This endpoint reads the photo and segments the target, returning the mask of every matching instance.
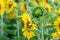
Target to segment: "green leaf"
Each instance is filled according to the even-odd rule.
[[[32,30],[32,33],[33,31],[36,35],[40,35],[41,32],[38,30]]]
[[[5,36],[0,36],[0,40],[9,40],[9,38]]]

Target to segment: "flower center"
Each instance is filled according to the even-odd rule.
[[[48,0],[45,1],[48,2]]]
[[[48,8],[45,8],[46,11],[48,11]]]
[[[0,11],[1,9],[1,4],[0,6]]]
[[[9,4],[9,8],[11,8],[13,4],[11,4],[13,3]]]
[[[25,9],[27,9],[26,6],[26,4],[24,4]]]
[[[30,22],[28,20],[27,24],[27,28],[31,28],[32,26]]]
[[[58,26],[60,30],[60,22],[58,25]]]

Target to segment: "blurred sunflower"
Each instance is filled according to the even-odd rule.
[[[36,7],[38,5],[36,1],[33,1],[33,5]]]
[[[58,17],[57,20],[54,21],[54,24],[57,32],[60,34],[60,17]]]
[[[15,13],[8,13],[8,19],[14,19],[15,17]]]
[[[8,13],[10,13],[12,9],[13,11],[14,9],[17,5],[16,2],[10,1],[9,2],[8,1],[6,5],[7,7],[6,8]]]
[[[23,2],[20,8],[20,10],[24,12],[27,11],[26,3],[24,2]]]
[[[0,1],[0,15],[3,15],[4,14],[5,6],[4,2],[1,0]]]
[[[36,0],[37,4],[38,3],[42,2],[42,0]]]
[[[42,2],[40,2],[41,7],[42,6],[46,6],[48,4],[48,0],[42,0]]]
[[[47,23],[47,26],[51,26],[52,24],[51,23]]]
[[[51,12],[52,10],[52,8],[48,3],[45,7],[45,12]]]
[[[37,30],[37,29],[35,26],[37,25],[33,24],[32,23],[32,22],[28,13],[27,12],[22,15],[18,17],[22,17],[22,19],[24,22],[24,28],[22,30],[24,37],[27,37],[28,39],[29,40],[34,36],[35,36],[34,32],[30,31],[33,30]]]
[[[52,33],[51,37],[52,35],[52,39],[51,40],[55,39],[56,38],[60,40],[60,34],[56,33]]]
[[[60,9],[56,9],[55,12],[59,14],[60,14]]]
[[[12,0],[1,0],[6,3],[10,1],[14,1]]]
[[[42,7],[38,6],[36,7],[35,7],[32,13],[33,17],[38,18],[43,15],[43,11],[44,11]]]

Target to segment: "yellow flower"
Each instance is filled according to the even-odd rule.
[[[44,1],[40,2],[41,7],[42,6],[46,6],[48,4],[48,0],[42,0]]]
[[[10,2],[7,2],[6,6],[8,6],[6,8],[9,14],[11,11],[12,10],[18,5],[14,2],[12,1],[8,1]]]
[[[1,0],[4,1],[6,3],[14,0]]]
[[[36,24],[30,24],[28,21],[25,25],[24,23],[24,28],[22,30],[24,37],[27,37],[28,39],[29,40],[34,36],[35,36],[34,32],[30,31],[32,30],[36,30],[35,25]]]
[[[45,7],[45,11],[50,12],[52,11],[52,8],[48,3]]]
[[[0,1],[0,15],[3,15],[4,14],[5,6],[4,2],[1,0]]]
[[[32,1],[34,7],[35,6],[36,7],[38,5],[36,1]]]
[[[51,26],[52,24],[51,23],[47,23],[47,26]]]
[[[59,38],[60,35],[57,33],[52,33],[52,37],[55,38]]]
[[[43,2],[45,2],[46,5],[48,2],[48,0],[43,0]]]
[[[15,15],[15,13],[9,13],[8,15],[8,19],[14,19]]]
[[[43,1],[41,0],[35,0],[39,3]]]
[[[34,32],[30,31],[33,30],[37,30],[36,26],[35,28],[36,25],[32,23],[32,22],[28,13],[27,12],[22,15],[18,17],[21,17],[24,22],[23,26],[24,24],[24,28],[22,30],[24,37],[27,37],[28,39],[29,40],[34,36],[35,36]]]
[[[55,10],[55,12],[60,14],[60,9],[56,9],[58,10]]]
[[[59,1],[60,1],[60,0],[59,0]]]
[[[24,12],[27,11],[26,4],[27,3],[23,2],[21,8],[20,6],[20,10]]]
[[[23,15],[19,16],[17,16],[21,18],[22,16],[22,19],[26,24],[27,20],[30,20],[30,17],[27,12],[24,12]]]
[[[26,30],[25,29],[23,34],[25,38],[26,36],[28,39],[29,40],[30,40],[30,37],[31,39],[34,35],[35,37],[35,35],[32,31]]]
[[[57,32],[60,34],[60,17],[58,17],[57,20],[54,21],[54,24]]]

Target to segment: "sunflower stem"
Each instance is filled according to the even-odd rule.
[[[3,26],[3,15],[1,15],[1,33],[2,37],[4,33]]]
[[[40,33],[38,36],[38,40],[41,40],[40,35]],[[40,31],[40,26],[39,29]]]
[[[48,34],[48,27],[47,29],[47,36]],[[48,36],[47,39],[48,40]]]
[[[42,40],[44,40],[44,34],[43,23],[42,26]]]
[[[40,35],[38,35],[38,40],[40,40]]]
[[[18,40],[19,40],[20,35],[19,31],[20,33],[19,29],[19,25],[17,20],[16,19],[17,25],[17,30]],[[16,18],[18,18],[18,10],[16,10]]]

